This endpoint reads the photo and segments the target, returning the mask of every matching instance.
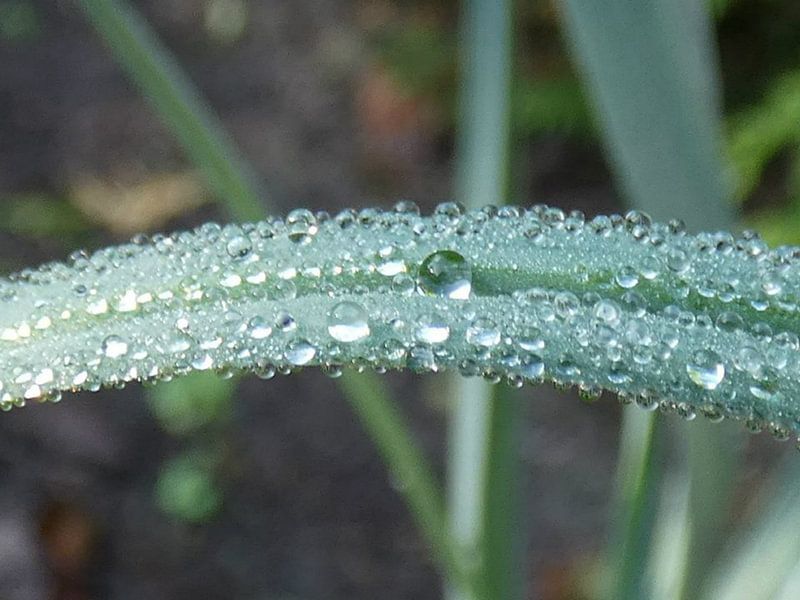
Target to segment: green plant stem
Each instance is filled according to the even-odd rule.
[[[392,475],[395,479],[410,508],[419,528],[448,580],[461,593],[467,594],[471,598],[491,599],[479,589],[479,582],[464,570],[459,556],[460,550],[454,548],[450,541],[443,497],[435,478],[396,405],[385,393],[378,376],[370,372],[358,374],[347,372],[340,378],[342,390],[346,392],[346,398],[377,446]]]
[[[235,219],[255,221],[261,218],[267,203],[264,192],[255,186],[256,179],[224,130],[223,126],[171,54],[162,44],[145,20],[127,3],[116,0],[81,0],[80,4],[93,25],[103,36],[120,64],[152,104],[193,161],[205,175],[217,194],[218,200]],[[464,590],[472,589],[459,573],[456,557],[449,545],[442,501],[430,468],[403,425],[403,419],[390,400],[386,387],[374,374],[364,374],[359,377],[344,376],[340,381],[340,388],[363,422],[397,479],[422,532],[444,572]]]
[[[800,538],[797,534],[800,523],[800,462],[795,452],[789,449],[781,464],[770,476],[770,480],[760,491],[755,500],[754,520],[749,526],[739,532],[739,538],[729,545],[706,579],[702,592],[694,596],[705,600],[736,600],[797,598],[797,591],[787,597],[782,592],[782,587],[797,583],[797,571],[800,566]]]
[[[633,409],[623,411],[623,423],[616,478],[616,506],[617,514],[614,521],[620,525],[612,531],[611,549],[613,570],[616,576],[610,598],[648,598],[649,588],[641,573],[646,570],[650,544],[649,533],[653,527],[658,496],[656,492],[658,475],[653,465],[656,448],[657,423],[652,414]]]
[[[152,104],[190,158],[201,170],[216,194],[238,220],[256,220],[262,217],[266,193],[257,185],[257,178],[247,166],[216,116],[176,61],[143,18],[128,3],[117,0],[80,0],[79,4],[95,28],[103,37],[120,65]]]
[[[452,534],[461,551],[471,559],[469,564],[491,598],[521,599],[524,576],[516,557],[520,556],[517,491],[519,477],[516,437],[518,403],[500,398],[486,382],[458,378],[450,383],[452,399],[449,447],[449,500]],[[469,208],[502,203],[506,186],[510,120],[511,46],[512,9],[510,0],[466,0],[462,6],[461,43],[462,79],[460,97],[461,102],[455,183],[456,197]],[[451,587],[447,596],[452,600],[471,600],[472,596]]]

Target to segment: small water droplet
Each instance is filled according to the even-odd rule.
[[[265,339],[272,334],[272,328],[263,317],[257,315],[248,320],[248,329],[250,337],[257,340]]]
[[[635,287],[639,282],[639,278],[636,270],[631,267],[627,266],[621,269],[615,276],[616,283],[621,287],[625,289],[629,289]]]
[[[98,315],[105,314],[108,310],[108,302],[104,298],[100,298],[90,301],[87,305],[86,312],[92,315]]]
[[[428,313],[422,315],[418,318],[415,336],[417,340],[429,344],[442,343],[448,339],[450,332],[449,326],[444,318],[437,313]]]
[[[213,367],[213,361],[212,357],[208,354],[204,354],[197,357],[192,361],[191,366],[196,370],[202,371],[207,370]]]
[[[350,343],[367,337],[370,333],[367,314],[365,310],[361,305],[354,302],[344,301],[335,305],[330,311],[328,315],[327,326],[328,333],[335,339],[342,342]]]
[[[619,323],[621,312],[619,307],[614,301],[607,299],[601,299],[594,304],[592,311],[594,318],[600,323],[613,326]]]
[[[517,339],[517,343],[523,350],[535,352],[540,351],[546,346],[540,330],[536,327],[531,326],[520,333]]]
[[[668,268],[676,273],[682,273],[687,270],[691,262],[686,252],[678,248],[670,250],[667,255],[666,262]]]
[[[286,220],[287,233],[289,240],[297,244],[302,245],[310,243],[318,230],[317,220],[313,213],[306,209],[295,209],[288,214]]]
[[[691,361],[686,364],[686,371],[690,379],[698,386],[704,389],[713,390],[721,383],[725,375],[725,368],[720,357],[716,352],[709,350],[698,350],[692,357]]]
[[[229,256],[235,259],[243,259],[252,251],[252,243],[249,238],[243,235],[237,235],[229,240],[226,246],[226,250]]]
[[[109,358],[118,358],[127,354],[128,350],[128,344],[124,339],[117,335],[110,335],[103,340],[102,349],[104,355]]]
[[[114,308],[119,312],[130,312],[135,311],[138,307],[137,293],[133,290],[128,290],[117,298]]]
[[[517,369],[522,376],[528,379],[537,380],[541,378],[544,372],[545,368],[544,362],[541,356],[533,353],[522,355]]]
[[[472,322],[466,331],[466,339],[468,343],[478,346],[487,347],[493,347],[500,343],[501,339],[501,334],[495,323],[491,319],[483,318],[478,318]]]
[[[391,284],[391,290],[395,293],[406,296],[410,295],[415,291],[416,283],[410,275],[404,273],[400,273],[393,277]]]
[[[299,339],[291,341],[286,347],[285,352],[286,361],[287,360],[295,366],[300,366],[308,364],[316,355],[317,351],[316,347],[308,341],[304,339]]]
[[[278,314],[276,320],[275,325],[281,332],[286,333],[294,332],[297,328],[297,323],[293,316],[287,312],[283,311]]]

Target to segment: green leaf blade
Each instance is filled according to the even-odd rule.
[[[334,370],[348,366],[425,371],[458,370],[465,374],[507,379],[514,385],[545,380],[597,390],[611,390],[651,408],[659,405],[690,417],[700,412],[772,427],[780,437],[794,431],[800,418],[800,364],[797,360],[800,294],[799,263],[792,248],[769,251],[757,237],[735,239],[727,234],[687,235],[673,226],[654,225],[641,213],[583,221],[582,216],[544,207],[485,209],[462,213],[450,203],[428,218],[412,212],[346,211],[334,219],[300,210],[286,218],[251,225],[203,226],[195,230],[75,256],[70,264],[53,263],[2,282],[3,307],[0,313],[0,378],[5,405],[55,392],[169,377],[194,370],[227,369],[272,372],[319,365]],[[464,257],[454,274],[468,280],[470,288],[444,286],[420,268],[438,264],[429,257],[445,250]],[[331,327],[331,315],[342,302],[353,303],[364,315],[346,337]]]

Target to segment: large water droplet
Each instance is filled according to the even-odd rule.
[[[462,255],[450,250],[436,251],[424,259],[420,267],[417,282],[420,290],[426,294],[447,297],[453,299],[465,300],[469,298],[471,292],[472,278],[472,270],[470,265]]]
[[[713,351],[709,350],[699,350],[693,355],[691,360],[687,363],[686,368],[687,373],[692,382],[704,389],[713,390],[721,383],[725,375],[725,368],[719,355]]]
[[[362,306],[354,302],[344,301],[335,305],[330,311],[328,315],[327,326],[328,333],[336,340],[347,343],[356,341],[364,338],[368,336],[370,332],[367,313]]]

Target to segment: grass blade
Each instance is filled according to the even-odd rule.
[[[622,188],[630,203],[657,218],[680,217],[691,229],[728,228],[735,223],[719,153],[721,138],[720,106],[710,20],[705,5],[687,0],[673,0],[652,4],[633,4],[620,0],[562,0],[568,35],[584,72]],[[704,553],[716,549],[720,528],[726,516],[733,478],[732,448],[724,429],[703,427],[689,431],[690,507],[702,507],[707,518],[703,520],[691,519],[681,525],[688,529],[686,558],[676,562],[683,565],[678,587],[691,596],[707,558]],[[642,598],[647,552],[631,544],[631,554],[617,562],[616,579],[618,598]],[[650,465],[620,463],[621,479],[636,479],[653,484],[651,437],[642,437],[626,426],[621,434],[623,447],[640,438],[639,461],[649,457]],[[616,538],[646,540],[652,533],[653,521],[632,518],[643,509],[634,495],[624,511],[632,516],[618,525],[627,532],[614,534]],[[715,473],[714,487],[706,485],[708,471]]]
[[[244,161],[212,111],[168,50],[163,45],[143,18],[129,4],[116,0],[81,0],[81,5],[92,23],[103,36],[118,61],[150,101],[195,163],[203,172],[216,192],[218,200],[234,218],[241,220],[256,220],[262,217],[267,202],[264,192],[255,185],[256,178]],[[441,507],[441,493],[437,488],[429,466],[404,428],[403,419],[390,401],[384,383],[371,374],[363,374],[360,378],[347,377],[340,380],[340,388],[381,451],[382,455],[400,483],[413,514],[444,572],[463,589],[469,590],[470,586],[456,568],[454,555],[448,547],[445,516]]]
[[[800,563],[800,538],[797,534],[800,523],[800,486],[796,483],[800,478],[800,462],[794,454],[787,455],[783,464],[772,476],[770,484],[760,494],[758,516],[749,530],[741,534],[741,539],[725,553],[712,574],[707,579],[703,594],[695,596],[707,600],[762,600],[788,597],[780,595],[782,586],[791,587]]]
[[[396,405],[384,392],[384,386],[374,373],[365,372],[360,374],[346,373],[341,377],[341,388],[354,411],[360,418],[365,428],[378,447],[380,453],[410,507],[412,515],[449,582],[461,592],[472,597],[490,600],[477,587],[476,581],[463,569],[464,561],[459,559],[459,550],[451,545],[442,493],[436,480]]]
[[[143,18],[125,2],[117,0],[80,0],[79,4],[95,28],[103,37],[120,65],[152,104],[190,158],[202,171],[217,196],[223,199],[235,218],[242,220],[257,220],[263,216],[265,193],[259,186],[255,174],[250,170],[216,116],[170,53],[163,45]]]
[[[519,553],[516,500],[517,485],[516,424],[519,403],[501,400],[497,392],[485,382],[458,378],[449,385],[452,394],[448,471],[450,522],[455,542],[463,553],[471,558],[470,565],[490,597],[511,600],[521,597],[523,572],[515,562]],[[457,198],[470,208],[503,203],[506,184],[510,120],[511,41],[512,9],[510,0],[467,0],[462,4],[461,43],[462,76],[455,185]],[[450,588],[447,595],[452,600],[471,600],[471,595]]]

